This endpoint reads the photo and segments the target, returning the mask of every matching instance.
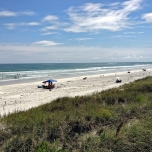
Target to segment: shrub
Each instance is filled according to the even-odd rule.
[[[28,137],[22,137],[16,136],[18,137],[15,137],[8,142],[6,144],[4,150],[6,152],[29,152],[33,150],[34,146],[34,141],[33,143],[32,138]]]
[[[108,109],[102,108],[99,109],[95,111],[93,111],[93,114],[92,114],[95,119],[95,120],[97,124],[101,122],[105,122],[104,123],[110,119],[112,118],[112,114],[111,113]]]
[[[36,152],[51,152],[51,147],[49,143],[45,141],[44,141],[40,143],[37,147],[35,151]]]

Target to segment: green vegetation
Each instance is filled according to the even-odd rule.
[[[0,119],[0,152],[29,152],[27,151],[35,152],[102,152],[148,152],[152,151],[152,77],[148,77],[129,84],[126,84],[118,88],[111,89],[88,96],[78,96],[74,98],[67,97],[59,98],[53,102],[41,106],[36,108],[33,108],[25,112],[18,112],[5,116]]]

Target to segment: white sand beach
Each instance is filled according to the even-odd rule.
[[[149,69],[146,71],[139,70],[135,71],[130,71],[130,73],[126,72],[113,73],[96,75],[86,75],[87,79],[83,80],[84,77],[77,77],[61,79],[58,79],[56,83],[55,84],[55,88],[51,90],[48,89],[38,88],[38,85],[41,85],[41,82],[45,80],[36,82],[32,82],[16,84],[6,85],[0,86],[0,114],[1,116],[5,114],[12,113],[16,111],[20,111],[27,110],[33,107],[36,107],[43,104],[48,103],[60,97],[69,96],[71,97],[85,95],[90,94],[101,91],[107,89],[117,87],[126,83],[132,82],[132,81],[146,77],[152,75],[152,69]],[[123,81],[120,83],[115,83],[116,79],[116,77],[120,77]]]

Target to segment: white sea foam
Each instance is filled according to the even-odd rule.
[[[0,72],[0,83],[1,81],[5,81],[20,80],[42,78],[60,78],[76,76],[81,76],[89,74],[101,74],[121,71],[134,70],[138,70],[144,68],[151,68],[152,66],[152,64],[143,64],[137,63],[139,64],[133,64],[133,63],[128,65],[128,63],[119,64],[117,63],[109,63],[101,64],[101,66],[100,67],[97,63],[97,66],[94,66],[94,64],[90,64],[92,63],[88,64],[88,67],[83,67],[83,65],[81,69],[81,65],[79,68],[73,67],[72,69],[71,66],[68,70],[68,67],[60,68],[61,69],[53,67],[51,70],[51,68],[46,70],[35,70],[33,67],[33,70],[27,70],[26,72],[24,68],[23,71],[16,70],[11,72],[9,71]],[[55,64],[52,65],[55,66]]]

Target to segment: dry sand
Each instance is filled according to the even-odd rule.
[[[137,70],[139,71],[131,71],[131,73],[125,72],[114,73],[98,75],[91,75],[93,76],[86,75],[87,79],[83,80],[84,77],[79,77],[60,79],[56,80],[59,81],[55,83],[55,88],[51,90],[40,88],[38,88],[38,85],[41,85],[41,82],[33,82],[17,84],[7,85],[0,86],[0,115],[2,115],[10,113],[17,111],[21,111],[29,109],[43,104],[48,103],[59,97],[69,96],[71,97],[85,95],[90,94],[101,91],[107,89],[117,87],[126,83],[132,82],[132,81],[152,75],[152,69],[148,69],[147,71]],[[122,83],[115,83],[116,77],[120,77],[122,79]]]

